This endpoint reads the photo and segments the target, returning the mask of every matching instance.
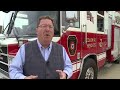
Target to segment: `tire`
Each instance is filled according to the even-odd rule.
[[[87,58],[87,59],[84,64],[83,67],[80,77],[80,79],[97,79],[97,75],[98,71],[97,66],[95,62],[92,58]]]

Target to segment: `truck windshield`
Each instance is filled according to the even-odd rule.
[[[60,35],[60,31],[59,26],[60,28],[59,21],[60,21],[59,18],[60,20],[59,16],[59,12],[57,11],[19,11],[17,14],[14,24],[13,29],[12,27],[11,35],[10,33],[9,37],[14,37],[15,35],[19,37],[29,36],[33,36],[33,37],[35,36],[36,38],[36,30],[35,32],[37,25],[38,19],[40,16],[44,16],[45,15],[50,16],[55,19],[55,36],[59,36]]]

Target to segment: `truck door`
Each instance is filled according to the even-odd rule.
[[[81,53],[81,46],[82,48],[81,43],[82,38],[80,37],[82,37],[81,34],[82,26],[81,28],[82,23],[81,21],[82,17],[81,16],[81,12],[79,11],[62,11],[62,15],[61,24],[62,25],[61,28],[62,32],[61,33],[61,43],[65,48],[69,56],[71,61],[72,61],[73,66],[73,70],[74,74],[72,78],[74,79],[77,78],[78,74],[79,76],[80,67],[81,69],[81,64],[80,59],[81,55],[82,51]]]
[[[61,31],[62,29],[61,36],[61,44],[66,48],[66,52],[67,51],[69,56],[72,61],[76,61],[78,57],[79,59],[80,57],[80,53],[81,49],[80,51],[81,47],[80,49],[81,45],[80,43],[81,41],[81,31],[80,22],[81,24],[80,19],[80,11],[62,11],[62,19],[61,26],[62,24]]]
[[[81,14],[81,25],[82,29],[81,27],[82,37],[82,56],[84,57],[86,54],[91,53],[95,53],[96,51],[96,11],[82,11]]]

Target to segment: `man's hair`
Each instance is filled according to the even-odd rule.
[[[41,17],[40,17],[38,21],[37,26],[39,26],[39,25],[41,21],[41,20],[46,19],[48,19],[52,21],[54,27],[54,19],[49,16],[43,16]]]

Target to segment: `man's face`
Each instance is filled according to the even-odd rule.
[[[48,44],[50,44],[51,41],[53,36],[54,36],[54,27],[52,21],[48,19],[43,19],[39,22],[41,23],[39,24],[37,29],[36,30],[37,35],[39,40],[43,43]]]

